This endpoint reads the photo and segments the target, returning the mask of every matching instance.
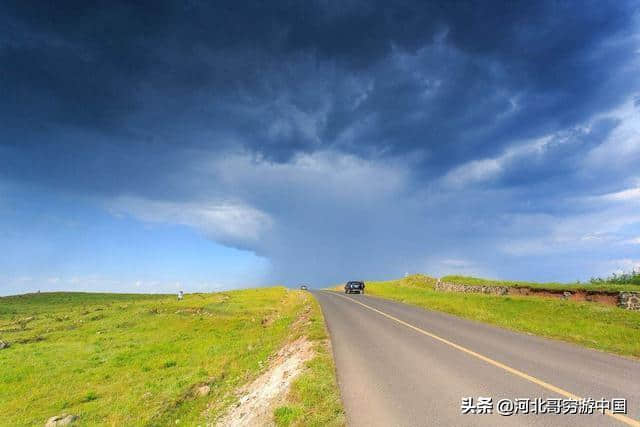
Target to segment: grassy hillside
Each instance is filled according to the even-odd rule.
[[[267,365],[267,358],[291,336],[290,326],[312,299],[307,293],[277,287],[210,294],[190,294],[180,303],[174,296],[65,293],[46,293],[0,298],[0,340],[9,342],[11,347],[0,350],[0,410],[7,425],[42,425],[49,417],[65,413],[78,415],[81,425],[173,425],[177,422],[188,425],[215,419],[233,399],[231,391],[255,377]],[[212,390],[208,396],[196,397],[196,387],[209,384]]]
[[[535,282],[486,279],[464,276],[451,275],[440,278],[444,282],[448,282],[469,285],[492,286],[501,286],[527,288],[576,291],[580,290],[585,291],[606,291],[610,292],[629,291],[640,291],[640,285],[633,282],[626,283],[603,279],[599,280],[595,279],[591,282],[587,283],[565,283],[549,282],[545,283]]]
[[[395,300],[429,309],[437,310],[515,330],[563,340],[580,344],[584,346],[630,356],[640,357],[640,313],[611,306],[554,299],[447,292],[441,292],[433,290],[435,279],[419,275],[401,279],[383,282],[366,282],[366,290],[368,294]],[[343,290],[340,285],[335,290]]]

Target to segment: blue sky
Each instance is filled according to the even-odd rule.
[[[582,280],[640,266],[640,14],[638,2],[499,2],[478,6],[471,2],[285,2],[240,5],[236,2],[113,2],[107,7],[79,1],[45,4],[20,1],[0,5],[0,113],[0,295],[51,289],[150,292],[198,291],[305,282],[318,287],[354,278],[381,279],[416,272],[438,275],[453,273],[528,280]]]
[[[192,291],[209,291],[252,285],[262,278],[268,266],[267,261],[248,252],[222,246],[212,241],[193,228],[171,224],[153,224],[141,221],[128,215],[111,213],[89,201],[66,195],[61,196],[22,191],[18,194],[4,195],[0,219],[7,229],[2,236],[1,250],[5,255],[1,262],[3,294],[12,294],[42,290],[79,290],[135,292],[175,291],[186,288]]]

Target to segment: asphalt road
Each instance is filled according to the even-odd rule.
[[[614,425],[640,425],[640,362],[557,341],[518,333],[441,313],[364,295],[345,295],[337,292],[313,291],[322,308],[330,334],[341,392],[349,426],[464,426],[527,425],[544,426],[567,425],[593,426]],[[497,414],[496,405],[500,399],[567,399],[568,395],[578,398],[608,399],[627,398],[628,415],[618,418],[598,413],[594,415],[519,415],[505,416]],[[494,414],[462,414],[461,403],[464,397],[492,397]]]

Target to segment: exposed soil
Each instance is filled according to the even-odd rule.
[[[577,292],[571,295],[571,300],[584,301],[589,301],[596,302],[608,305],[614,305],[614,306],[618,304],[618,294],[599,293]]]
[[[254,381],[242,388],[239,392],[239,398],[236,404],[221,418],[217,421],[216,425],[225,427],[246,426],[266,426],[273,425],[273,410],[284,400],[293,381],[303,371],[305,362],[311,359],[314,355],[313,346],[304,336],[283,347],[272,360],[269,369]]]
[[[618,303],[618,293],[601,291],[597,292],[577,291],[570,292],[570,295],[565,294],[566,291],[560,290],[550,290],[521,287],[510,287],[508,293],[510,294],[531,296],[553,298],[564,298],[576,301],[582,301],[597,302],[603,304],[616,306]]]

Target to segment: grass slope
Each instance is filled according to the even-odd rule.
[[[215,419],[233,399],[232,391],[257,376],[266,365],[268,355],[276,351],[291,335],[290,326],[312,299],[308,294],[278,287],[209,294],[189,294],[180,303],[174,296],[67,293],[46,293],[0,298],[0,339],[11,343],[10,347],[0,351],[0,410],[7,425],[42,425],[49,417],[63,413],[79,415],[81,425],[164,425],[180,423],[190,425]],[[201,384],[209,384],[212,392],[206,397],[195,397],[194,389]],[[324,372],[331,361],[320,359],[314,362]],[[330,383],[323,392],[338,393],[334,383]],[[337,411],[334,401],[330,406],[332,411]],[[312,410],[302,404],[302,412]]]
[[[588,347],[625,355],[640,357],[640,313],[605,305],[556,299],[443,292],[432,290],[435,279],[415,274],[404,279],[381,282],[366,282],[366,290],[368,294],[386,298],[421,307],[450,313],[462,317],[485,322],[514,330],[572,342]],[[343,290],[339,285],[335,290]]]
[[[599,282],[589,283],[563,283],[551,282],[547,283],[486,279],[464,276],[451,275],[440,278],[444,282],[471,285],[498,286],[555,290],[582,291],[603,291],[608,292],[631,291],[640,291],[640,285],[609,282],[603,280]]]
[[[315,344],[316,356],[308,362],[305,370],[293,384],[285,405],[278,407],[275,411],[274,416],[277,426],[344,426],[346,422],[335,374],[335,367],[330,348],[330,343],[323,316],[318,303],[314,298],[310,298],[310,312],[309,319],[304,332]]]

